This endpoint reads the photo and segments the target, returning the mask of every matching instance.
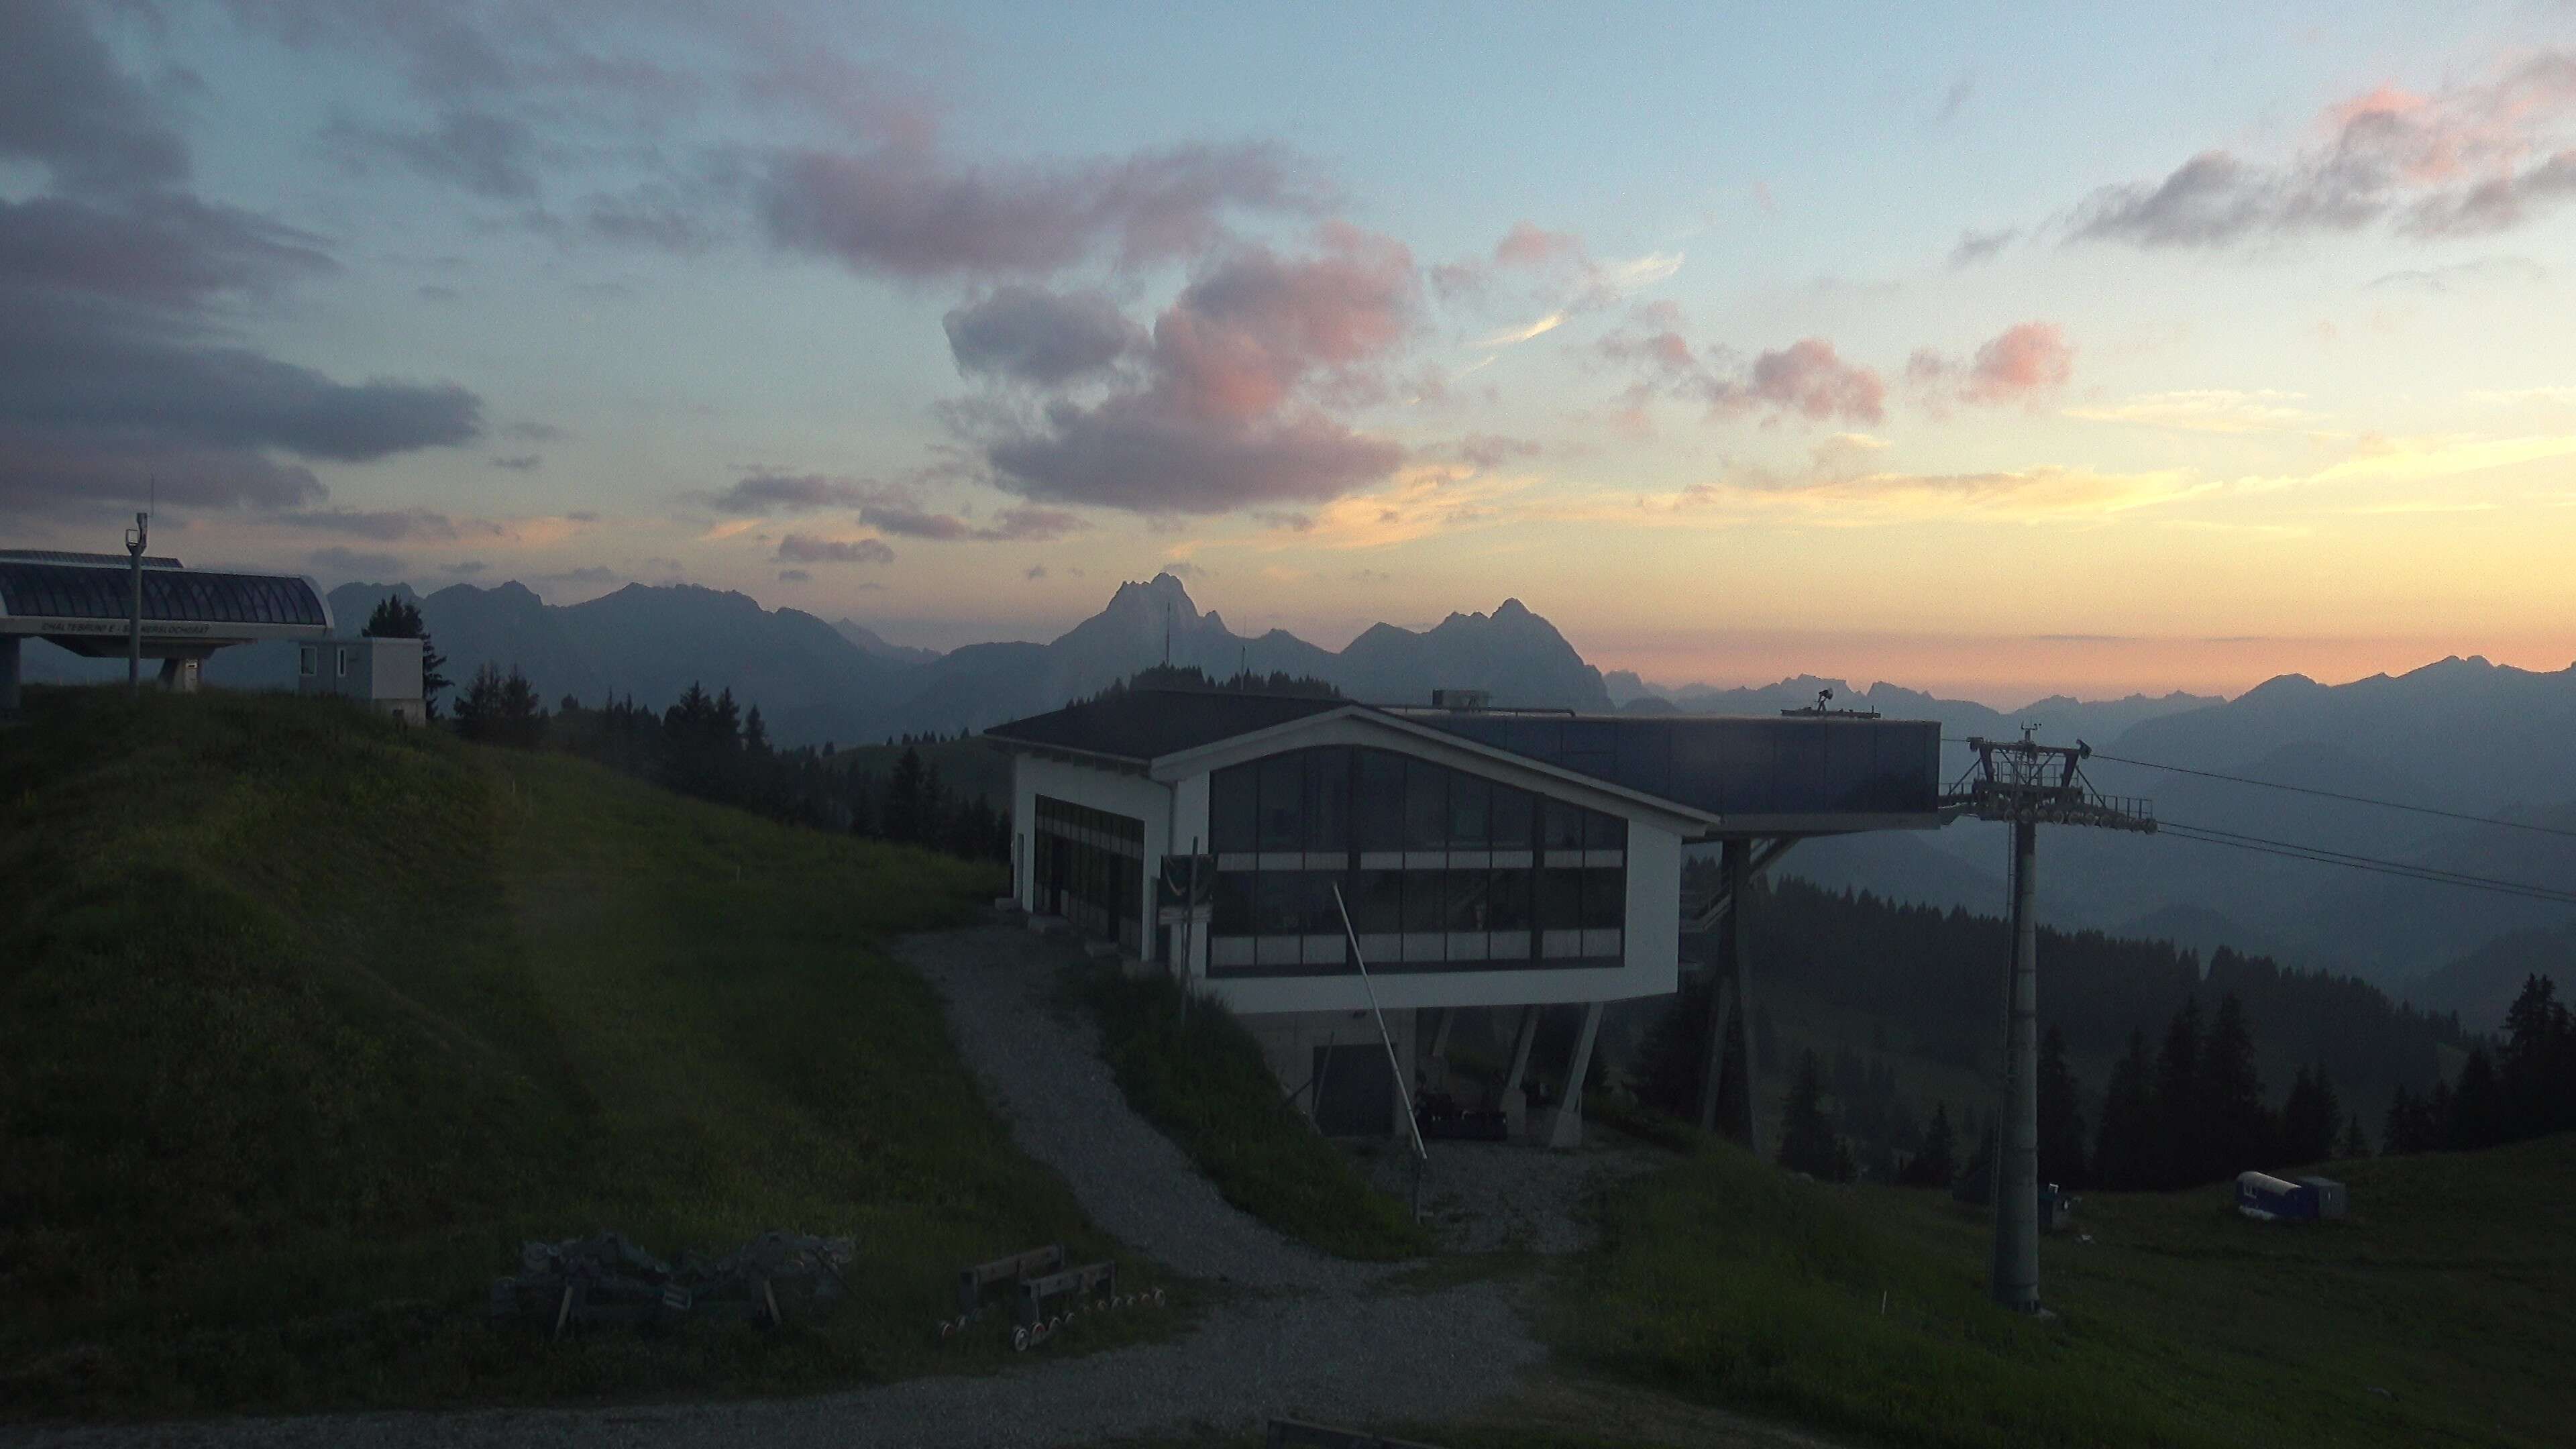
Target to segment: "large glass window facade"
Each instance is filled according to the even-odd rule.
[[[1036,819],[1034,877],[1039,913],[1061,915],[1079,931],[1140,953],[1144,937],[1144,826],[1140,820],[1040,795],[1035,798]]]
[[[1624,948],[1626,820],[1392,751],[1331,746],[1284,753],[1212,773],[1210,783],[1211,847],[1216,859],[1209,969],[1215,975],[1332,973],[1353,969],[1334,894],[1338,887],[1372,972],[1619,965]]]

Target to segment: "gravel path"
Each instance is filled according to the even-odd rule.
[[[908,937],[896,953],[943,994],[953,1038],[993,1104],[1011,1123],[1015,1146],[1064,1175],[1086,1212],[1104,1230],[1183,1274],[1270,1289],[1349,1289],[1387,1275],[1391,1266],[1356,1264],[1329,1257],[1283,1236],[1226,1203],[1171,1140],[1132,1112],[1099,1051],[1096,1029],[1084,1014],[1055,1002],[1056,976],[1072,948],[1008,926]]]
[[[1343,1423],[1449,1418],[1496,1406],[1545,1358],[1523,1322],[1527,1281],[1482,1280],[1424,1293],[1377,1286],[1400,1266],[1343,1263],[1287,1239],[1227,1205],[1168,1140],[1132,1113],[1098,1053],[1092,1024],[1053,1005],[1054,976],[1067,948],[1015,928],[991,927],[910,938],[898,950],[946,999],[953,1037],[1025,1152],[1059,1170],[1096,1223],[1178,1271],[1264,1290],[1218,1303],[1184,1338],[1076,1357],[1032,1355],[994,1376],[929,1378],[812,1398],[731,1403],[344,1415],[118,1426],[0,1429],[0,1445],[66,1449],[219,1446],[265,1449],[347,1445],[582,1446],[915,1446],[919,1449],[1015,1449],[1215,1430],[1239,1433],[1276,1414]]]
[[[1238,1433],[1273,1413],[1344,1422],[1383,1418],[1441,1418],[1469,1412],[1510,1390],[1542,1354],[1526,1337],[1509,1285],[1485,1283],[1437,1294],[1253,1299],[1219,1309],[1186,1339],[1034,1364],[995,1377],[921,1379],[852,1393],[732,1404],[329,1416],[0,1433],[0,1443],[62,1449],[223,1446],[263,1449],[339,1446],[550,1446],[770,1446],[905,1446],[909,1449],[1011,1449],[1182,1433],[1200,1425]]]

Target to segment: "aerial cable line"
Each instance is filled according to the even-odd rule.
[[[2254,778],[2111,755],[2097,750],[2089,758],[2257,787],[2427,815],[2464,822],[2576,838],[2576,830],[2472,814]],[[1967,743],[1960,739],[1945,738],[1944,743]]]
[[[2576,893],[2533,884],[2366,856],[2292,842],[2277,841],[2170,821],[2160,823],[2160,831],[2183,839],[2416,880],[2564,904],[2576,904]]]

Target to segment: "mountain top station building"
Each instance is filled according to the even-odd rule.
[[[193,691],[203,661],[219,648],[271,638],[320,639],[332,634],[332,620],[327,600],[309,577],[187,570],[175,559],[146,555],[141,561],[140,653],[159,662],[159,679],[166,688]],[[19,708],[21,641],[40,638],[87,657],[124,657],[132,646],[135,628],[134,561],[129,555],[0,549],[0,716],[14,715]]]
[[[1323,1130],[1341,1135],[1404,1130],[1370,1000],[1383,1009],[1408,1081],[1462,1008],[1517,1009],[1512,1066],[1499,1104],[1519,1127],[1520,1088],[1541,1008],[1584,1007],[1566,1092],[1547,1134],[1557,1147],[1580,1141],[1580,1092],[1604,1004],[1678,990],[1684,846],[1723,842],[1730,885],[1741,885],[1761,849],[1806,836],[1939,826],[1939,724],[1812,711],[1777,717],[1594,714],[1484,707],[1481,695],[1442,691],[1432,709],[1224,691],[1136,690],[993,727],[986,734],[1013,753],[1014,894],[1018,906],[1179,974],[1239,1015]],[[1701,910],[1701,926],[1729,910],[1723,899]],[[1739,1050],[1750,1014],[1737,1010]],[[1350,959],[1355,936],[1367,980]]]

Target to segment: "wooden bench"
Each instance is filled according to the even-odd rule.
[[[1070,1296],[1078,1302],[1087,1297],[1112,1295],[1115,1290],[1115,1264],[1105,1261],[1043,1276],[1025,1277],[1019,1282],[1018,1321],[1024,1327],[1034,1328],[1046,1319],[1046,1300]]]
[[[980,1311],[982,1294],[985,1289],[999,1283],[1017,1283],[1033,1275],[1061,1270],[1066,1259],[1062,1245],[1049,1245],[963,1269],[959,1272],[959,1306],[961,1319],[972,1318]]]

